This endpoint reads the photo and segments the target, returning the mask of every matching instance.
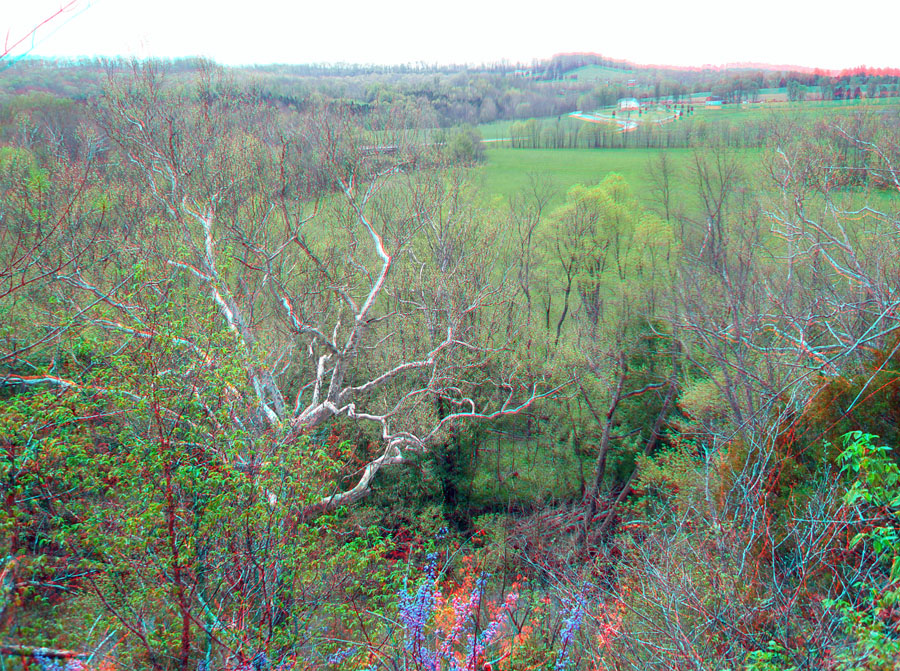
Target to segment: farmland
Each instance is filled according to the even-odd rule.
[[[610,172],[620,173],[641,198],[648,198],[651,185],[647,171],[649,163],[659,150],[633,149],[613,149],[598,151],[587,149],[559,149],[555,150],[490,148],[485,153],[485,166],[481,168],[484,190],[490,193],[508,196],[525,187],[531,174],[544,174],[551,178],[562,191],[575,184],[588,184],[598,182]],[[683,166],[690,162],[691,151],[687,149],[671,150],[671,155],[678,164]]]

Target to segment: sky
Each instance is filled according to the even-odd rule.
[[[48,57],[110,56],[171,58],[200,55],[226,65],[285,63],[450,63],[529,62],[559,53],[592,52],[637,63],[695,66],[756,62],[836,69],[866,65],[870,67],[900,67],[900,0],[595,0],[513,1],[505,0],[379,0],[229,0],[0,0],[0,27],[6,50],[40,24],[35,34],[11,50],[6,59],[24,55]]]

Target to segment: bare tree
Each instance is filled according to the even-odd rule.
[[[688,262],[681,271],[679,325],[691,332],[698,347],[694,363],[707,371],[706,379],[719,390],[731,425],[719,437],[765,435],[772,418],[791,405],[797,417],[817,391],[821,377],[866,370],[873,352],[887,352],[874,368],[890,359],[897,307],[895,262],[896,214],[879,205],[885,185],[895,189],[896,141],[878,118],[853,121],[853,128],[823,124],[808,128],[788,124],[774,129],[776,145],[767,163],[765,182],[732,181],[729,196],[701,199],[702,210],[715,224],[701,245],[686,244]],[[718,169],[695,171],[701,194],[724,194],[722,174],[732,173]],[[860,153],[852,162],[847,158],[850,148]]]
[[[242,367],[251,394],[234,388],[233,422],[251,435],[276,434],[282,443],[333,419],[344,418],[374,427],[384,448],[362,468],[354,487],[325,497],[307,510],[310,514],[357,501],[367,494],[379,469],[408,462],[410,452],[422,453],[456,424],[516,414],[551,391],[504,356],[519,331],[508,305],[517,298],[501,262],[497,232],[468,201],[463,178],[449,179],[411,142],[402,124],[372,115],[367,129],[345,110],[323,109],[285,123],[251,94],[238,91],[211,70],[185,92],[168,83],[154,65],[146,65],[129,78],[112,78],[99,116],[102,126],[126,162],[121,169],[152,202],[145,218],[94,245],[90,265],[72,258],[47,269],[69,318],[123,344],[156,337],[148,311],[171,310],[173,318],[184,319],[184,333],[171,341],[184,355]],[[230,352],[214,351],[204,344],[213,323],[199,316],[212,309],[234,342]],[[184,287],[158,306],[151,299],[163,285]],[[40,382],[76,387],[78,380],[47,378]],[[250,448],[248,462],[263,459]],[[437,414],[436,398],[447,410]]]
[[[79,0],[69,0],[66,2],[60,2],[58,8],[47,16],[42,17],[38,23],[27,29],[19,33],[15,34],[8,29],[3,37],[3,42],[0,46],[0,64],[4,59],[8,59],[15,50],[30,42],[34,42],[39,31],[65,15],[73,13],[77,8],[79,4]]]
[[[104,229],[106,222],[106,205],[92,197],[91,190],[97,175],[94,157],[87,157],[84,162],[73,164],[66,159],[51,158],[42,164],[38,157],[28,149],[10,147],[0,158],[0,306],[7,316],[9,329],[16,323],[18,317],[36,297],[42,294],[52,279],[77,264]],[[72,326],[71,322],[44,321],[35,313],[28,327],[11,332],[0,347],[0,363],[8,372],[14,369],[26,376],[35,368],[29,357],[56,342],[60,336]]]
[[[675,197],[677,193],[676,184],[678,176],[675,165],[665,151],[659,151],[654,159],[649,159],[647,163],[647,171],[652,187],[651,193],[666,221],[672,221],[675,215],[676,208]]]
[[[514,260],[518,268],[518,280],[520,289],[525,297],[530,320],[531,315],[536,271],[544,260],[540,253],[539,227],[546,210],[557,191],[549,176],[544,174],[528,173],[528,187],[511,197],[509,205],[510,218],[515,229],[517,246],[513,250]]]

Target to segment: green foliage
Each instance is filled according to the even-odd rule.
[[[447,149],[451,159],[454,163],[469,164],[483,162],[485,155],[481,134],[476,128],[469,126],[456,127],[450,131],[447,143]]]
[[[517,440],[503,439],[496,441],[489,438],[484,441],[473,478],[472,502],[476,507],[494,509],[535,509],[552,502],[563,501],[578,495],[585,469],[590,457],[578,452],[576,445],[570,441],[562,440],[550,433]]]
[[[790,662],[784,647],[775,641],[769,641],[768,646],[765,650],[754,651],[748,654],[744,671],[798,671],[798,667]]]
[[[826,602],[839,614],[848,639],[848,647],[836,653],[837,668],[848,671],[895,669],[900,662],[900,640],[896,613],[900,605],[900,544],[898,534],[900,522],[900,469],[890,457],[890,448],[876,445],[876,436],[858,431],[843,435],[844,449],[840,456],[841,469],[851,481],[844,497],[845,503],[860,510],[865,517],[873,520],[851,540],[854,546],[871,548],[884,571],[872,571],[871,576],[881,575],[881,582],[871,582],[855,586],[861,593],[861,598],[851,601],[843,598]]]
[[[330,527],[335,518],[323,517],[313,524],[302,523],[302,511],[339,472],[343,446],[312,445],[305,435],[286,443],[275,433],[253,435],[228,422],[231,403],[249,393],[242,366],[228,363],[229,356],[197,366],[183,356],[185,334],[197,322],[171,313],[171,305],[160,304],[147,314],[158,324],[154,340],[125,343],[112,354],[92,337],[74,337],[69,345],[73,358],[94,368],[84,379],[87,391],[19,394],[0,406],[0,475],[8,498],[0,513],[4,552],[22,586],[6,595],[16,635],[48,644],[57,641],[77,649],[91,629],[100,625],[131,632],[116,653],[122,663],[137,668],[173,664],[187,653],[194,661],[206,654],[205,628],[230,649],[300,648],[307,643],[310,617],[353,621],[352,603],[378,605],[386,581],[374,567],[390,547],[371,535],[361,544],[332,539]],[[207,333],[208,345],[226,353],[233,334],[220,330]],[[191,385],[172,385],[175,376]]]

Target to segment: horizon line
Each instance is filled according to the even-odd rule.
[[[415,68],[419,67],[439,69],[466,68],[486,68],[499,66],[529,68],[550,65],[555,59],[574,56],[594,57],[608,61],[617,69],[650,70],[654,69],[687,72],[718,72],[732,70],[758,70],[772,72],[788,72],[802,74],[814,74],[833,77],[848,75],[877,75],[900,76],[900,66],[872,66],[861,64],[839,68],[755,61],[731,61],[719,64],[709,63],[690,65],[666,63],[644,63],[632,60],[616,58],[592,51],[564,51],[554,53],[551,57],[533,58],[529,61],[502,59],[491,61],[444,62],[419,60],[389,63],[341,61],[321,61],[249,63],[225,63],[201,54],[188,54],[176,56],[154,56],[141,58],[131,55],[85,54],[69,56],[47,56],[31,53],[22,54],[12,61],[38,61],[61,62],[84,60],[118,60],[142,62],[165,61],[206,60],[223,67],[243,68],[289,66],[356,67],[386,68],[397,67]]]

